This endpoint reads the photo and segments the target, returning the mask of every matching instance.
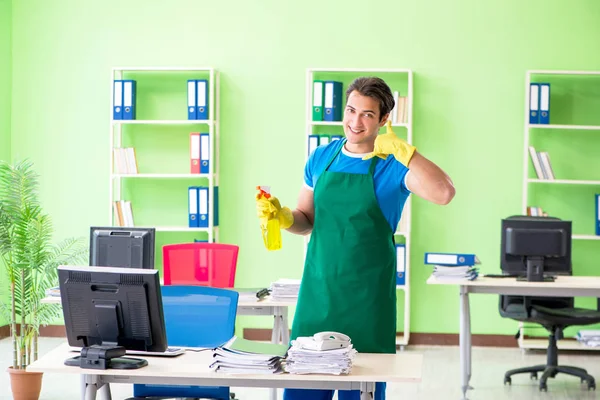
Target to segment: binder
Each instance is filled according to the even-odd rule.
[[[333,81],[326,81],[325,84],[324,111],[324,121],[342,121],[342,88],[343,84],[341,82]]]
[[[319,141],[319,145],[324,145],[329,144],[330,140],[329,136],[327,135],[320,135]]]
[[[198,199],[198,227],[203,228],[208,228],[209,223],[208,218],[208,187],[197,187]]]
[[[113,85],[113,120],[123,120],[123,80],[114,80]]]
[[[332,135],[331,137],[331,141],[340,140],[343,138],[341,135]]]
[[[190,133],[190,173],[195,174],[200,174],[200,133]]]
[[[595,233],[596,235],[600,235],[600,194],[595,194]]]
[[[444,253],[425,253],[425,259],[424,263],[429,264],[445,266],[472,266],[480,263],[479,259],[473,254]]]
[[[315,149],[319,146],[319,135],[309,135],[308,140],[308,156],[310,156]]]
[[[210,142],[208,133],[201,133],[200,136],[200,143],[199,141],[200,147],[199,151],[200,153],[200,173],[205,174],[209,174],[209,165],[210,153],[209,144]]]
[[[198,188],[193,186],[188,188],[188,213],[189,217],[188,219],[189,223],[189,227],[199,227],[198,204],[199,206],[198,199]]]
[[[402,286],[405,285],[406,265],[406,258],[405,254],[406,254],[405,244],[396,244],[396,257],[397,263],[396,270],[397,268],[396,279],[396,285]]]
[[[188,116],[188,120],[193,120],[197,119],[197,115],[196,90],[196,80],[187,80],[187,100]]]
[[[136,120],[136,80],[123,80],[123,120]]]
[[[539,124],[549,124],[550,118],[550,83],[539,83],[540,90],[540,95],[539,118]]]
[[[540,95],[540,85],[536,83],[530,83],[530,96],[529,115],[530,113],[529,122],[531,124],[539,124],[539,117]]]
[[[323,86],[324,82],[320,80],[315,80],[313,83],[313,97],[312,120],[315,121],[323,121],[323,110],[324,94],[324,90]]]
[[[208,80],[197,80],[196,83],[197,83],[196,90],[197,95],[196,99],[197,109],[197,113],[196,117],[200,120],[208,120]]]

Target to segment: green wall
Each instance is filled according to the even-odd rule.
[[[10,142],[11,144],[11,68],[12,64],[11,43],[11,16],[12,12],[11,7],[11,0],[0,0],[0,160],[9,160],[11,155]],[[4,292],[5,276],[0,265],[0,296],[4,296]],[[6,321],[0,312],[0,326],[4,325]]]
[[[432,270],[421,263],[425,251],[476,252],[481,259],[483,272],[498,272],[500,219],[521,212],[525,70],[532,69],[600,69],[600,52],[595,51],[600,33],[600,4],[593,0],[575,2],[499,0],[487,1],[380,1],[368,7],[364,1],[328,2],[309,0],[295,4],[272,0],[253,2],[214,2],[176,1],[169,4],[137,0],[100,2],[19,0],[13,9],[13,113],[12,158],[32,157],[42,175],[41,185],[44,204],[56,223],[58,237],[88,234],[89,225],[107,223],[108,209],[110,69],[115,66],[211,66],[221,71],[220,241],[240,245],[236,286],[263,286],[280,277],[299,278],[302,270],[303,238],[285,234],[282,251],[267,253],[262,244],[253,198],[256,184],[269,185],[285,205],[294,206],[302,183],[305,139],[305,68],[409,68],[415,71],[414,141],[419,150],[447,171],[457,187],[457,196],[448,207],[435,206],[415,197],[413,222],[411,319],[413,332],[458,332],[458,297],[456,288],[429,287],[424,283]],[[472,305],[474,333],[515,333],[516,323],[498,317],[496,296],[480,296]],[[576,264],[592,263],[599,243],[576,243]],[[242,318],[238,326],[270,327],[272,319]],[[158,147],[168,147],[174,139],[150,131]],[[152,194],[158,202],[169,199],[162,182]],[[582,166],[593,158],[590,150],[577,160]],[[181,239],[160,233],[159,244]],[[573,133],[580,141],[591,137],[594,133]]]

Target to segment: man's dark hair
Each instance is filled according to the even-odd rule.
[[[364,96],[368,96],[377,100],[380,108],[380,113],[379,120],[381,121],[384,115],[388,114],[394,107],[395,103],[391,90],[383,79],[376,77],[358,77],[348,87],[346,91],[346,103],[349,96],[355,90]]]

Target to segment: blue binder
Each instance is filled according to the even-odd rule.
[[[196,118],[202,120],[208,120],[209,112],[208,114],[209,109],[208,100],[208,80],[196,80],[196,95],[197,113]]]
[[[538,124],[539,122],[540,95],[540,85],[537,83],[530,83],[530,94],[529,117],[529,124]]]
[[[209,174],[209,167],[210,151],[209,147],[210,143],[209,133],[201,133],[200,136],[200,173],[205,174]]]
[[[197,119],[197,113],[196,90],[196,80],[187,80],[187,104],[188,120],[193,120]]]
[[[199,206],[198,199],[198,188],[194,186],[188,187],[188,215],[189,227],[199,227],[199,223],[198,206]]]
[[[406,267],[406,253],[405,244],[396,244],[396,285],[405,285]]]
[[[136,80],[123,80],[123,120],[132,120],[136,119]]]
[[[550,83],[539,83],[540,89],[539,124],[550,124]]]
[[[480,263],[480,262],[476,255],[472,254],[444,253],[425,253],[425,258],[424,263],[432,265],[453,266],[472,266]]]
[[[342,82],[332,81],[325,81],[324,115],[323,120],[332,122],[333,121],[342,121],[342,89],[343,85]]]
[[[198,205],[199,223],[198,227],[203,228],[208,228],[209,224],[208,216],[209,198],[209,194],[208,187],[198,187]]]
[[[123,119],[123,80],[114,80],[113,85],[113,120],[119,120]]]
[[[600,235],[600,194],[596,194],[595,197],[595,233],[596,235]]]

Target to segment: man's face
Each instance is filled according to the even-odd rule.
[[[361,95],[358,91],[353,91],[349,96],[344,112],[343,123],[344,131],[348,142],[352,144],[359,144],[373,142],[378,134],[379,128],[385,124],[385,118],[380,123],[380,108],[377,99]]]

